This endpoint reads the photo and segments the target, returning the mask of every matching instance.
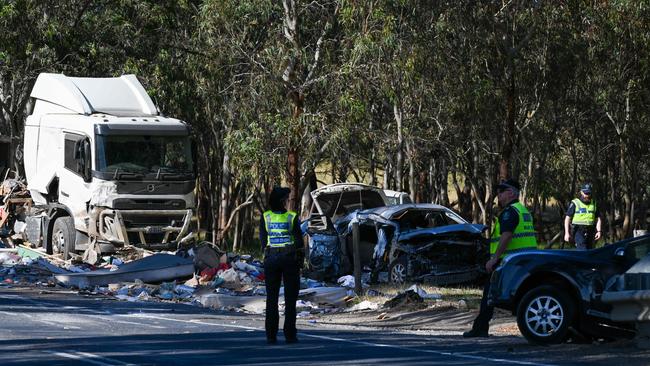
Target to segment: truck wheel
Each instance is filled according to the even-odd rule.
[[[396,284],[401,284],[405,282],[407,278],[407,273],[408,265],[406,255],[402,254],[389,265],[389,270],[390,282]]]
[[[68,216],[63,216],[55,219],[52,234],[52,248],[53,254],[62,256],[65,261],[70,257],[70,252],[74,251],[75,239],[75,231],[73,219]]]
[[[569,296],[556,287],[547,285],[534,288],[524,295],[518,306],[517,313],[517,324],[523,336],[532,344],[554,344],[563,342],[567,338],[569,329],[573,323],[576,310],[576,304]]]

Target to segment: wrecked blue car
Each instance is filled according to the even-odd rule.
[[[363,267],[371,270],[371,278],[378,280],[384,279],[397,284],[407,281],[424,282],[436,285],[446,285],[471,282],[485,276],[484,265],[488,256],[488,242],[484,235],[485,225],[471,224],[446,207],[433,204],[404,204],[387,206],[383,205],[370,208],[355,206],[364,206],[364,200],[357,197],[366,197],[365,203],[374,202],[369,196],[375,191],[356,192],[346,197],[329,196],[327,200],[314,198],[314,206],[336,207],[336,210],[313,210],[310,220],[304,224],[303,230],[308,233],[310,244],[309,266],[311,277],[322,279],[334,278],[352,272],[353,255],[352,244],[352,224],[358,221],[360,238],[360,261]],[[352,211],[339,210],[340,207],[354,207]],[[360,203],[354,203],[355,196]],[[374,198],[380,200],[381,194]]]
[[[347,230],[348,221],[340,220],[359,210],[385,206],[390,202],[381,188],[358,183],[338,183],[319,188],[311,192],[312,203],[310,218],[301,225],[303,233],[309,236],[309,255],[308,260],[310,276],[315,279],[335,279],[339,276],[350,272],[350,258],[347,254],[347,248],[340,243],[346,239],[338,237]]]

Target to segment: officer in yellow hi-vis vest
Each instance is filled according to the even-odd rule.
[[[580,191],[580,197],[575,199],[570,203],[565,216],[564,227],[564,238],[567,243],[575,242],[576,247],[581,250],[592,249],[594,242],[601,238],[601,220],[599,210],[595,201],[592,197],[592,185],[587,183],[583,185]]]
[[[510,179],[501,183],[497,186],[498,204],[503,209],[499,215],[493,228],[490,243],[490,251],[491,257],[486,264],[486,269],[489,274],[494,270],[501,259],[508,254],[537,248],[536,235],[531,214],[522,203],[518,200],[520,188],[519,184],[516,180]],[[463,337],[488,337],[489,321],[493,318],[494,307],[488,305],[487,301],[490,288],[489,280],[485,285],[479,313],[474,322],[471,330],[463,333]]]
[[[302,235],[300,228],[300,223],[296,212],[286,210],[285,205],[290,192],[288,188],[276,187],[272,190],[269,201],[270,210],[264,212],[260,221],[260,239],[264,253],[264,264],[266,291],[266,313],[265,324],[267,343],[272,344],[277,343],[277,338],[279,318],[278,303],[279,293],[282,283],[284,283],[285,313],[285,319],[283,331],[286,343],[298,343],[296,325],[296,303],[300,286],[300,272],[304,258]]]

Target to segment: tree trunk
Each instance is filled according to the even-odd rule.
[[[287,161],[288,161],[287,172],[287,180],[289,184],[291,191],[290,196],[288,202],[288,209],[296,211],[299,207],[298,208],[300,194],[299,189],[300,185],[299,162],[299,154],[296,148],[293,148],[289,150]]]
[[[439,174],[440,180],[440,190],[439,194],[440,198],[439,200],[440,204],[448,208],[450,204],[449,200],[448,187],[448,175],[449,177],[448,161],[444,157],[441,161]]]
[[[402,191],[403,177],[403,153],[404,143],[402,127],[403,116],[401,108],[395,103],[393,106],[394,113],[394,117],[397,125],[397,137],[398,141],[396,154],[395,175],[395,191]]]
[[[413,200],[419,199],[417,191],[417,188],[415,174],[415,163],[413,158],[412,156],[409,160],[409,186],[410,196],[411,196]]]
[[[230,193],[231,177],[229,160],[230,160],[229,154],[225,152],[223,158],[222,165],[221,192],[221,196],[219,208],[219,220],[217,241],[220,242],[224,239],[224,233],[223,231],[226,225],[228,219],[230,215],[229,208],[230,210]]]
[[[390,160],[387,158],[386,162],[384,166],[383,185],[383,189],[390,189],[390,183],[391,167]]]

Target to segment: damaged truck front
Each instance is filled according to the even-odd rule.
[[[28,237],[33,245],[46,247],[48,252],[61,253],[66,259],[72,251],[82,251],[88,248],[105,253],[114,251],[118,247],[133,245],[152,249],[173,248],[184,237],[188,235],[195,205],[194,191],[195,173],[188,126],[182,121],[161,116],[147,93],[133,74],[114,78],[79,78],[56,74],[40,74],[30,95],[34,100],[33,112],[26,120],[24,138],[24,165],[28,188],[34,203],[26,220]]]

